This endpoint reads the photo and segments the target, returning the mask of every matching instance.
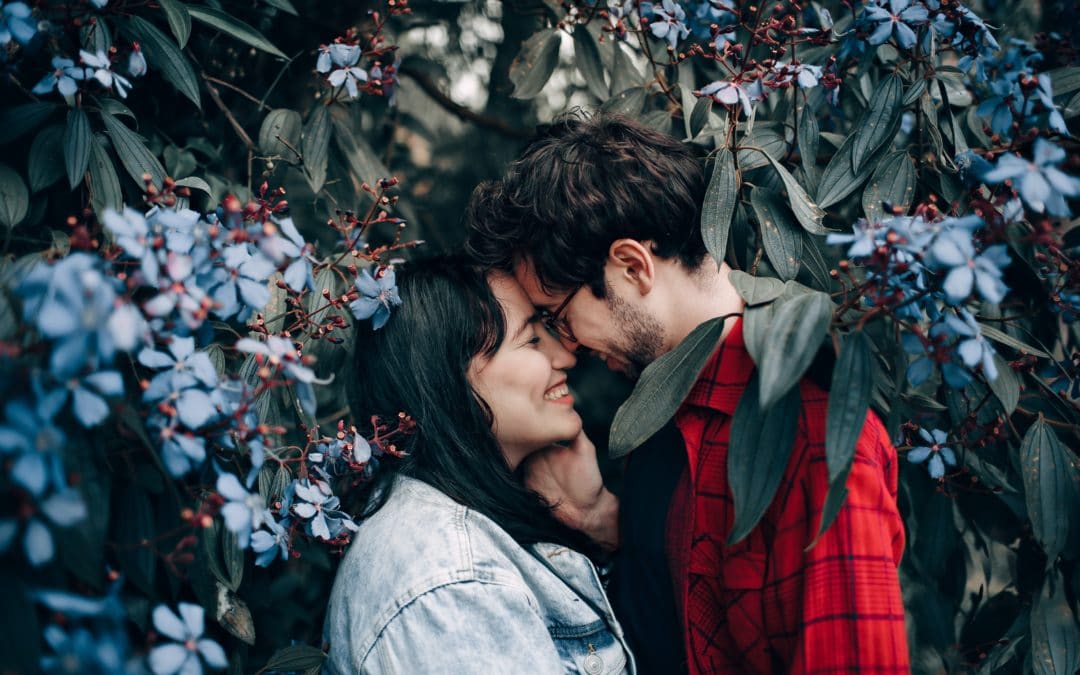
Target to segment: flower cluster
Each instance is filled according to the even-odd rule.
[[[120,597],[122,581],[118,576],[103,597],[90,597],[57,590],[38,590],[33,593],[33,599],[51,612],[53,619],[42,632],[49,651],[41,657],[39,665],[42,672],[47,674],[82,673],[100,674],[140,671],[139,664],[131,658],[124,622],[127,614]]]
[[[978,114],[987,120],[993,132],[1005,138],[1012,138],[1018,130],[1045,128],[1064,134],[1068,134],[1063,115],[1054,102],[1051,76],[1047,73],[1037,73],[1036,68],[1043,59],[1042,54],[1026,42],[1014,39],[1009,41],[1009,48],[995,56],[988,56],[979,60],[976,80],[981,86],[976,87],[982,92],[982,101],[977,110]]]

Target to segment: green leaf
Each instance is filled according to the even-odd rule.
[[[91,203],[100,220],[106,208],[119,209],[123,207],[123,197],[118,177],[113,163],[100,139],[95,136],[91,142],[91,156],[88,169],[89,173],[89,185],[91,192]]]
[[[913,202],[916,180],[915,166],[905,151],[888,154],[880,161],[863,193],[862,200],[863,211],[871,222],[876,222],[882,219],[886,214],[882,204],[886,202],[896,207],[901,207],[905,214]]]
[[[623,92],[633,87],[641,87],[644,83],[641,73],[633,63],[621,44],[620,40],[607,40],[612,46],[612,59],[610,91],[615,92]]]
[[[194,68],[175,42],[153,24],[138,16],[132,16],[127,27],[133,37],[139,41],[151,66],[160,70],[161,78],[168,82],[201,109],[199,85]]]
[[[0,164],[0,224],[10,229],[23,220],[27,213],[29,206],[29,194],[26,186],[21,176],[13,169],[4,164]]]
[[[1080,668],[1080,632],[1077,628],[1077,619],[1069,604],[1066,592],[1064,575],[1055,571],[1044,579],[1041,592],[1035,597],[1031,615],[1031,666],[1035,675],[1074,675]]]
[[[676,347],[658,358],[645,368],[629,398],[620,406],[612,422],[609,439],[609,454],[613,459],[624,456],[636,448],[669,421],[696,381],[700,372],[715,350],[723,330],[724,322],[715,317],[699,325]]]
[[[1060,95],[1072,92],[1080,89],[1080,66],[1071,65],[1054,69],[1038,75],[1041,80],[1045,75],[1051,77],[1051,86],[1054,96]]]
[[[321,665],[327,656],[319,649],[312,646],[300,644],[283,648],[274,653],[262,670],[269,671],[289,672],[302,670]]]
[[[303,155],[305,172],[312,191],[317,193],[321,190],[326,180],[329,152],[329,143],[332,131],[332,126],[330,110],[325,106],[319,105],[313,110],[303,131]]]
[[[171,31],[181,49],[185,47],[189,39],[191,31],[191,17],[186,6],[177,0],[159,0],[159,4],[166,16]]]
[[[289,58],[251,26],[222,11],[208,7],[188,5],[188,11],[192,18],[231,37],[252,47],[283,59]]]
[[[754,188],[751,193],[751,203],[759,223],[764,250],[777,274],[782,279],[786,281],[794,279],[798,273],[803,252],[803,232],[796,227],[786,207],[782,204],[780,195],[764,188]]]
[[[226,527],[221,529],[221,551],[224,570],[228,577],[228,582],[223,582],[231,591],[236,591],[242,583],[244,570],[244,552],[239,546],[236,535]]]
[[[918,101],[927,88],[927,81],[919,79],[915,81],[906,91],[901,101],[901,106],[906,108],[907,107]]]
[[[165,172],[163,166],[150,150],[146,146],[142,138],[128,127],[111,115],[103,114],[102,119],[113,146],[121,163],[139,187],[144,186],[144,176],[148,173],[155,187],[160,188],[164,182]]]
[[[1001,344],[1014,348],[1023,353],[1034,355],[1043,358],[1052,358],[1050,354],[1043,350],[1032,346],[990,325],[979,322],[980,331],[983,336]]]
[[[994,352],[993,359],[999,375],[992,380],[987,378],[988,385],[1001,404],[1006,415],[1011,415],[1016,409],[1019,402],[1021,390],[1021,376],[1013,370],[1009,363],[998,354]]]
[[[340,109],[340,114],[331,116],[333,128],[332,138],[347,162],[350,170],[359,182],[366,182],[370,185],[375,185],[379,179],[391,177],[391,173],[378,156],[363,137],[353,133],[347,121],[342,116],[347,112]]]
[[[881,147],[896,134],[892,129],[904,110],[900,104],[903,91],[901,78],[897,75],[893,74],[884,78],[875,89],[871,97],[869,106],[857,125],[851,150],[853,171],[858,173],[877,149]]]
[[[810,182],[807,187],[813,191],[816,187],[816,181],[818,174],[816,163],[820,140],[819,135],[819,126],[815,115],[810,107],[804,104],[801,108],[799,119],[798,134],[798,146],[803,170]]]
[[[690,139],[696,138],[701,132],[707,124],[712,108],[713,98],[706,96],[698,98],[691,111],[688,122]]]
[[[149,542],[155,538],[154,517],[154,509],[146,492],[136,484],[130,483],[121,493],[116,511],[111,540],[116,542],[116,558],[120,568],[130,582],[146,594],[154,597],[154,585],[156,566],[156,560],[153,546]]]
[[[230,582],[221,561],[220,538],[221,527],[215,518],[209,526],[202,529],[201,542],[207,565],[210,571],[219,582],[227,587]]]
[[[723,147],[717,154],[713,166],[712,174],[702,206],[701,217],[701,232],[706,248],[719,265],[724,260],[733,214],[738,201],[739,177],[735,167],[733,153],[728,149]]]
[[[579,25],[574,28],[573,38],[575,53],[575,64],[582,75],[590,92],[597,98],[602,101],[606,100],[609,95],[608,85],[605,81],[603,66],[599,49],[595,38],[589,31],[586,25]]]
[[[176,181],[176,186],[186,187],[199,190],[212,197],[213,194],[211,186],[203,179],[195,176],[190,176]]]
[[[1021,470],[1025,491],[1025,496],[1033,532],[1051,563],[1065,547],[1069,531],[1069,506],[1074,503],[1073,482],[1080,483],[1080,469],[1059,439],[1053,429],[1040,414],[1024,436],[1019,450]]]
[[[300,114],[295,110],[280,108],[268,113],[264,119],[260,128],[258,139],[258,145],[261,152],[270,157],[281,158],[291,163],[296,163],[300,158],[297,154],[301,146],[301,137],[302,119]]]
[[[782,302],[776,310],[770,333],[765,343],[759,367],[761,408],[766,410],[795,386],[811,363],[829,328],[835,306],[828,294],[807,289],[807,291]]]
[[[542,91],[558,64],[559,58],[560,32],[555,28],[536,33],[523,43],[522,48],[510,66],[509,77],[514,86],[511,96],[518,99],[532,99]]]
[[[784,290],[785,286],[783,282],[775,278],[754,276],[740,270],[734,270],[729,274],[729,279],[748,307],[769,303],[779,297]]]
[[[782,135],[774,130],[766,128],[758,128],[758,129],[744,137],[738,151],[737,158],[740,171],[747,171],[765,166],[783,158],[787,152],[788,146]]]
[[[800,232],[803,238],[801,269],[804,273],[804,277],[809,279],[812,287],[818,290],[829,292],[833,288],[828,266],[821,252],[820,247],[822,240],[806,232]]]
[[[825,214],[820,206],[813,201],[791,173],[778,161],[770,155],[759,149],[761,153],[773,167],[781,179],[788,193],[789,203],[796,218],[805,230],[810,233],[820,235],[828,234],[829,230],[821,224]]]
[[[801,400],[798,388],[791,390],[771,408],[762,409],[759,405],[759,374],[755,374],[741,397],[732,421],[727,468],[735,515],[731,533],[727,539],[728,546],[737,543],[754,529],[774,498],[790,458],[798,423]]]
[[[99,101],[102,114],[109,114],[115,116],[126,116],[137,122],[136,114],[129,108],[118,100],[111,98],[104,98]]]
[[[88,116],[81,108],[74,108],[69,111],[64,136],[64,147],[65,167],[69,181],[69,186],[72,190],[83,180],[90,158],[90,149],[92,134]]]
[[[634,117],[639,115],[645,103],[647,96],[645,88],[636,86],[620,92],[603,103],[600,107],[602,111]]]
[[[862,166],[858,172],[853,169],[851,154],[855,136],[853,135],[846,138],[826,167],[820,179],[817,197],[817,203],[820,208],[827,208],[839,202],[856,190],[873,172],[879,157],[875,156],[864,161]]]
[[[298,16],[297,10],[289,0],[263,0],[266,4],[294,16]]]
[[[0,111],[0,144],[4,144],[14,140],[31,131],[46,120],[51,114],[60,107],[56,104],[44,102],[32,102],[11,107]]]

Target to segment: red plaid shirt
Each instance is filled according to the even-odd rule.
[[[743,341],[741,319],[712,357],[674,418],[685,440],[689,463],[669,510],[667,543],[691,675],[702,673],[908,673],[910,669],[897,567],[904,548],[904,530],[897,508],[897,456],[879,419],[868,413],[847,483],[848,497],[833,525],[812,549],[803,551],[816,534],[828,485],[824,446],[827,393],[806,380],[800,383],[802,406],[793,452],[777,495],[757,527],[734,547],[725,544],[733,522],[732,498],[727,478],[727,452],[733,412],[755,368]]]

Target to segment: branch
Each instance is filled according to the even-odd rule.
[[[223,101],[217,88],[215,87],[211,77],[204,72],[201,75],[214,103],[216,104],[226,117],[230,124],[249,150],[255,149],[255,144]]]
[[[482,128],[490,130],[512,139],[527,139],[532,137],[533,131],[515,127],[497,118],[478,113],[454,101],[442,91],[439,87],[431,78],[409,65],[402,65],[398,72],[412,78],[428,96],[446,110],[460,119],[471,122]]]

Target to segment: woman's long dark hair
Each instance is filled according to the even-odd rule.
[[[361,486],[362,517],[370,516],[386,503],[395,474],[406,475],[425,482],[460,503],[492,519],[522,545],[545,541],[566,545],[591,554],[597,552],[587,537],[555,520],[550,507],[538,494],[529,490],[511,470],[491,430],[491,410],[470,384],[466,376],[474,355],[493,355],[505,337],[505,321],[501,306],[488,284],[486,271],[464,257],[450,256],[411,263],[397,272],[397,283],[402,302],[382,329],[373,332],[368,321],[358,324],[346,389],[353,418],[359,422],[375,415],[391,421],[404,411],[417,423],[415,431],[395,444],[404,457],[384,456],[371,481]]]

